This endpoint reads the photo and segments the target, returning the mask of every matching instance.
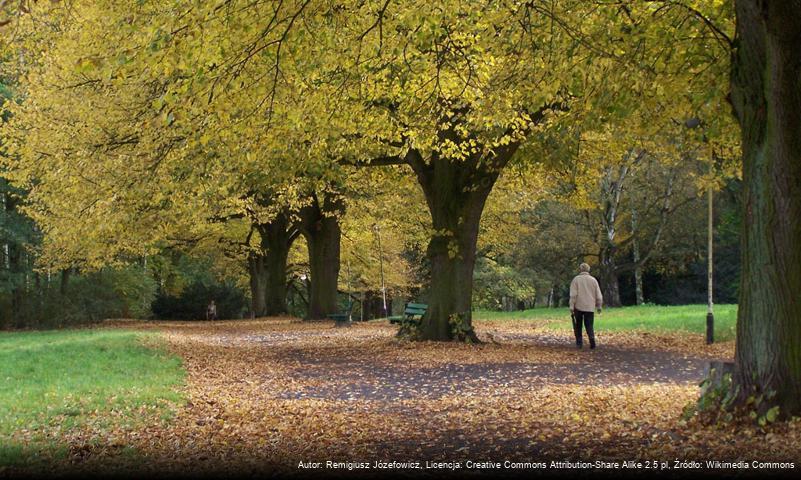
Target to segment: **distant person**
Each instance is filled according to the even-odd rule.
[[[594,312],[596,307],[600,313],[602,307],[603,297],[597,280],[589,274],[590,266],[586,263],[582,263],[579,267],[580,272],[572,281],[570,287],[570,297],[569,306],[574,320],[573,325],[577,348],[582,348],[583,344],[582,331],[582,322],[586,329],[590,344],[590,348],[594,349],[596,345],[593,326],[594,320]]]
[[[217,318],[217,308],[214,301],[215,300],[211,300],[210,303],[207,308],[206,316],[207,320],[216,320]]]

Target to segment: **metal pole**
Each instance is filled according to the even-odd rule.
[[[380,272],[381,282],[381,286],[383,302],[383,309],[384,317],[387,318],[387,309],[386,292],[384,276],[383,263],[383,257],[381,243],[380,233],[380,229],[378,224],[374,224],[373,227],[377,237],[379,253]]]
[[[352,323],[352,308],[351,285],[351,275],[350,264],[350,260],[348,257],[347,266],[347,284],[348,306],[348,321]]]
[[[708,255],[708,270],[707,274],[708,286],[708,306],[706,322],[706,343],[711,345],[714,341],[714,324],[713,301],[713,193],[711,184],[708,188]],[[710,171],[712,167],[710,162]]]

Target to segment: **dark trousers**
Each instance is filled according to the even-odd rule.
[[[583,344],[582,333],[582,324],[584,325],[590,342],[590,346],[594,347],[595,343],[594,330],[593,326],[594,320],[594,312],[585,312],[576,310],[575,313],[574,332],[576,340],[576,344],[580,346]]]

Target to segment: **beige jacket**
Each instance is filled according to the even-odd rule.
[[[596,308],[601,308],[603,303],[603,297],[597,280],[587,272],[582,272],[573,279],[570,286],[570,300],[569,305],[571,310],[576,310],[586,312],[594,312]]]

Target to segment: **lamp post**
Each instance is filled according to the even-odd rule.
[[[347,265],[347,287],[348,309],[348,321],[352,323],[352,311],[353,307],[352,303],[351,282],[350,258],[348,256]]]
[[[708,305],[706,321],[706,343],[711,345],[714,341],[714,324],[713,301],[713,188],[711,184],[711,176],[714,159],[714,151],[710,158],[710,184],[707,188],[708,212],[708,256],[707,260],[708,264],[707,278],[708,298]]]
[[[387,307],[386,292],[384,276],[383,263],[383,257],[381,244],[380,229],[377,223],[373,225],[373,230],[376,235],[377,240],[378,244],[380,269],[381,287],[383,304],[383,310],[384,318],[388,317],[387,311]]]
[[[707,272],[708,306],[706,320],[706,343],[711,345],[714,341],[714,324],[713,301],[713,184],[712,186],[714,164],[715,158],[714,149],[705,133],[702,136],[703,142],[709,145],[710,156],[709,161],[709,184],[707,188],[708,218],[707,261],[708,265]],[[683,124],[688,128],[693,129],[702,126],[703,122],[698,118],[689,118]]]

